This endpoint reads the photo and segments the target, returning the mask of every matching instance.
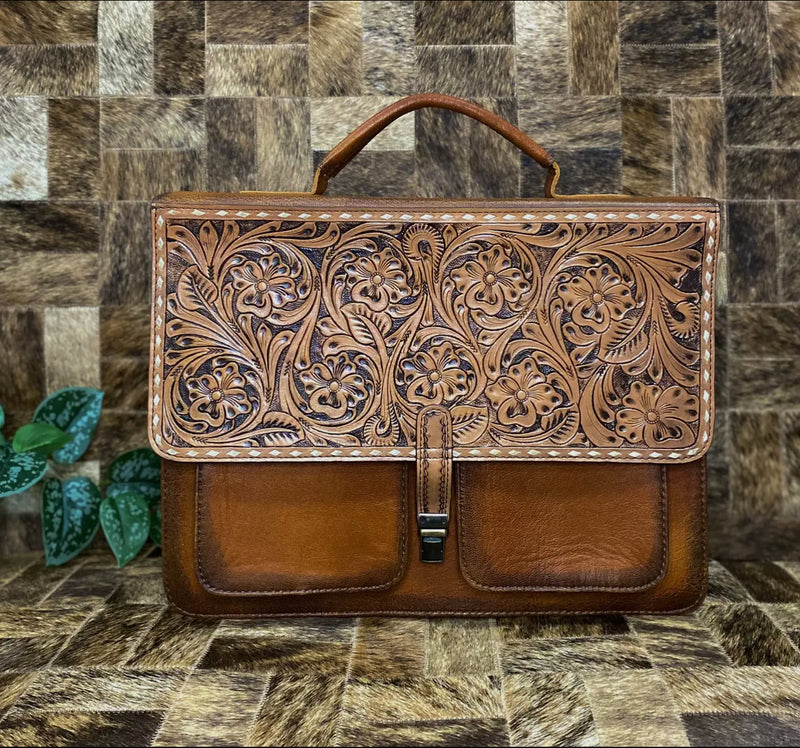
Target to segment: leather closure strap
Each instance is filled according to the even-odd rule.
[[[418,415],[416,448],[417,452],[416,488],[418,523],[420,535],[420,561],[428,563],[439,563],[444,561],[444,545],[448,530],[452,487],[452,420],[449,410],[436,404],[422,409]]]

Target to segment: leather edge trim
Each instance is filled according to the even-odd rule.
[[[554,199],[541,196],[496,198],[466,197],[437,197],[429,198],[418,196],[379,196],[318,194],[308,191],[289,191],[243,190],[235,192],[226,192],[199,190],[175,190],[154,195],[149,202],[150,208],[182,208],[191,209],[199,205],[228,208],[273,206],[306,207],[310,199],[315,206],[338,208],[368,206],[384,207],[395,206],[399,203],[420,209],[451,209],[453,205],[460,206],[474,205],[494,209],[498,207],[574,207],[573,197],[579,198],[582,203],[604,207],[611,205],[642,205],[657,208],[684,208],[689,205],[710,209],[718,209],[721,201],[717,198],[691,195],[629,195],[606,193],[568,195],[559,193]]]
[[[458,530],[459,564],[462,575],[471,586],[481,590],[493,592],[624,592],[628,593],[639,592],[650,589],[660,583],[666,577],[669,554],[669,530],[667,476],[666,465],[661,464],[660,469],[660,478],[659,485],[661,518],[660,527],[661,563],[653,578],[644,583],[635,585],[614,585],[596,586],[574,585],[546,586],[492,585],[480,584],[468,571],[467,564],[472,555],[465,541],[463,524],[464,506],[461,482],[461,471],[457,471],[455,483],[458,506]]]
[[[201,508],[200,489],[201,482],[200,469],[204,464],[198,463],[195,470],[195,489],[194,493],[196,525],[195,534],[195,569],[201,585],[210,593],[223,596],[241,596],[248,597],[298,595],[304,595],[322,593],[375,591],[389,589],[399,582],[407,569],[408,551],[407,529],[408,525],[408,467],[404,466],[399,487],[399,494],[401,498],[400,519],[400,531],[398,535],[397,570],[393,577],[387,581],[376,585],[354,585],[342,587],[324,587],[289,590],[279,589],[257,590],[234,590],[218,587],[208,577],[202,563],[203,520],[204,514]]]

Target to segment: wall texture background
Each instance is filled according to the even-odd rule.
[[[726,199],[727,234],[719,269],[717,397],[720,415],[710,465],[712,551],[727,558],[800,556],[800,2],[326,2],[213,2],[157,0],[137,2],[0,2],[0,401],[8,413],[7,434],[26,419],[45,393],[66,385],[90,385],[106,389],[106,408],[87,466],[96,473],[118,452],[145,444],[149,289],[148,199],[172,188],[307,190],[316,159],[371,113],[398,97],[425,89],[468,97],[517,123],[554,153],[564,172],[563,191],[700,194]],[[331,184],[330,192],[438,196],[540,195],[542,176],[537,167],[488,130],[452,113],[425,111],[396,123]],[[40,546],[37,493],[0,502],[0,549],[6,553]]]

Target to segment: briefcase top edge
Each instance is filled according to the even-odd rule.
[[[502,206],[512,209],[540,208],[589,209],[595,206],[607,207],[619,204],[629,209],[639,206],[664,208],[672,205],[686,209],[687,205],[695,206],[699,209],[720,210],[720,203],[716,198],[688,196],[626,196],[622,195],[560,196],[554,198],[532,197],[498,198],[424,198],[412,196],[390,197],[316,195],[312,193],[292,192],[230,192],[176,191],[155,196],[151,202],[152,209],[214,206],[246,208],[250,206],[271,205],[283,205],[288,208],[301,207],[326,207],[362,209],[370,207],[398,207],[450,210],[457,206],[490,208],[494,206]]]

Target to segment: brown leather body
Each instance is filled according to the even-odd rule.
[[[705,460],[670,466],[491,462],[455,464],[450,528],[443,564],[419,563],[414,464],[386,462],[356,463],[223,464],[163,462],[164,569],[166,589],[172,604],[193,615],[246,617],[259,616],[352,615],[499,616],[531,613],[684,612],[700,603],[706,591]]]
[[[168,595],[176,606],[194,615],[227,617],[325,615],[492,616],[540,613],[683,612],[699,604],[706,590],[705,456],[713,433],[714,267],[720,232],[720,205],[704,197],[558,196],[559,167],[551,155],[518,128],[471,102],[436,94],[417,94],[390,105],[352,132],[320,161],[311,193],[171,193],[153,204],[153,318],[150,388],[150,439],[163,458],[164,571]],[[543,200],[439,200],[326,197],[326,184],[395,118],[422,107],[441,107],[470,116],[506,138],[546,170]]]

